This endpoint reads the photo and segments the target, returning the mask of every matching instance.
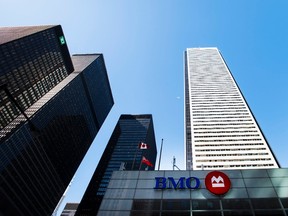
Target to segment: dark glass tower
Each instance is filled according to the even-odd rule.
[[[61,26],[56,26],[17,27],[8,27],[0,28],[0,84],[1,88],[0,95],[0,126],[1,132],[0,137],[3,137],[21,122],[16,121],[9,125],[15,118],[19,116],[22,110],[26,110],[66,77],[74,70],[68,49]],[[17,120],[22,121],[22,119]]]
[[[19,36],[9,41],[5,41],[0,45],[1,65],[1,131],[0,154],[0,215],[51,215],[53,211],[73,176],[114,103],[102,54],[77,55],[70,57],[62,31],[60,26],[47,26],[45,27],[29,27],[4,29],[5,35],[12,30],[19,32]]]
[[[112,134],[104,152],[95,171],[77,210],[76,215],[87,216],[96,215],[99,208],[109,182],[113,171],[118,170],[154,170],[157,152],[155,138],[152,115],[121,115],[119,120]],[[143,156],[154,165],[152,166],[148,166],[142,162]],[[138,144],[142,142],[148,145],[148,149],[140,149]]]

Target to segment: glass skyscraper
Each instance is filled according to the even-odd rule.
[[[279,165],[272,152],[251,111],[235,81],[229,69],[217,48],[188,48],[185,53],[185,144],[186,170],[217,169],[241,169],[278,168]]]
[[[122,170],[154,170],[155,166],[157,152],[156,145],[152,115],[149,114],[145,115],[121,115],[117,123],[103,154],[80,203],[77,210],[76,215],[91,216],[97,215],[97,212],[105,193],[113,171]],[[143,157],[153,164],[151,166],[147,166],[143,161]],[[144,148],[141,147],[141,142]]]
[[[73,66],[61,26],[32,26],[30,27],[6,27],[0,28],[0,33],[1,37],[0,42],[0,83],[1,87],[0,96],[0,109],[1,107],[0,120],[1,138],[4,136],[20,123],[21,119],[14,121],[12,125],[10,123],[18,117],[21,113],[20,109],[26,110],[66,77],[73,71]],[[12,101],[15,100],[16,104]]]
[[[87,54],[70,56],[61,26],[42,26],[34,27],[0,28],[1,40],[0,50],[1,72],[1,131],[0,154],[0,215],[51,215],[95,137],[114,103],[105,65],[102,54]]]

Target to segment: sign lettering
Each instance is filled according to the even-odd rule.
[[[163,177],[155,177],[156,182],[155,185],[154,189],[186,189],[184,188],[192,189],[196,189],[200,187],[200,181],[198,178],[194,177],[188,177],[187,179],[184,177],[180,177],[178,181],[177,181],[172,177],[167,177],[169,178]]]

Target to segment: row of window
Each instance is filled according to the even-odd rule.
[[[210,122],[211,120],[211,122],[215,121],[212,119],[222,119],[219,121],[226,121],[226,119],[234,119],[230,121],[241,121],[236,119],[246,118],[244,119],[250,119],[252,118],[248,115],[243,116],[241,115],[237,115],[236,113],[236,116],[227,115],[219,116],[215,115],[207,117],[192,117],[194,121],[196,122],[200,122],[199,121],[195,121],[197,119],[201,119],[208,120]],[[250,120],[246,120],[248,121]]]
[[[201,126],[225,126],[238,125],[242,125],[240,126],[247,125],[254,125],[254,123],[250,122],[252,123],[246,122],[248,123],[241,122],[243,123],[228,123],[230,124],[226,123],[223,123],[219,124],[221,123],[216,124],[193,124],[194,127]],[[207,123],[207,121],[205,122]]]
[[[136,211],[137,210],[150,211],[161,210],[159,209],[172,211],[181,210],[188,210],[186,211],[194,210],[240,210],[261,209],[281,209],[283,205],[283,208],[288,208],[287,204],[288,198],[282,198],[279,200],[276,198],[261,198],[255,199],[220,199],[222,200],[214,199],[202,199],[204,200],[196,199],[191,200],[187,199],[155,200],[143,200],[141,199],[137,200],[133,200],[132,210]],[[206,214],[210,215],[209,212],[202,212],[204,216]],[[242,215],[240,214],[234,214],[237,215]],[[224,211],[224,216],[226,212]],[[146,215],[152,214],[151,213]]]
[[[233,113],[230,113],[226,111],[222,111],[226,113],[219,113],[218,114],[219,110],[216,114],[211,112],[204,112],[206,113],[200,112],[204,114],[194,114],[191,116],[205,116],[203,117],[210,116],[225,116],[229,115],[227,116],[236,115],[249,115],[249,114],[245,109],[245,113],[244,111],[240,112],[237,112],[233,111]],[[195,112],[193,111],[193,113],[197,113]]]
[[[201,84],[198,82],[193,81],[189,83],[194,87],[191,87],[191,95],[195,97],[196,98],[198,98],[194,96],[198,96],[200,97],[208,94],[209,98],[214,97],[214,98],[219,97],[217,98],[231,97],[231,94],[233,98],[239,98],[239,95],[237,89],[233,84],[225,82],[217,83],[215,81],[207,82]],[[197,95],[196,93],[198,91],[202,94]],[[224,92],[223,89],[223,88],[225,88]],[[214,93],[215,94],[210,94],[210,93]]]
[[[216,96],[220,95],[218,96],[239,96],[238,92],[237,92],[235,88],[235,91],[231,92],[218,91],[214,92],[215,91],[210,91],[208,96],[211,97]],[[194,92],[192,92],[191,95],[195,97],[201,97],[206,95],[208,94],[200,94],[198,95]]]
[[[194,87],[191,87],[191,95],[198,93],[200,94],[198,95],[210,95],[211,92],[221,93],[225,93],[225,91],[223,91],[220,89],[224,87],[227,93],[237,93],[237,89],[232,85],[220,85],[212,87],[209,85],[212,85],[212,83],[204,86],[197,85],[197,84],[192,82],[191,85],[194,85]]]
[[[268,153],[239,153],[235,154],[197,154],[194,156],[199,157],[220,157],[225,156],[223,157],[234,156],[238,157],[242,156],[246,156],[259,155],[268,155]]]
[[[231,120],[227,119],[220,120],[222,119],[218,120],[212,120],[208,119],[207,121],[199,120],[195,120],[192,122],[198,123],[203,122],[203,123],[222,122],[244,122],[246,123],[252,121],[252,119],[235,119]]]
[[[210,110],[193,110],[193,113],[203,113],[203,115],[222,115],[220,114],[224,113],[223,115],[231,113],[235,114],[238,113],[248,113],[247,109],[243,108],[244,109],[237,109],[233,110],[235,109],[230,110],[232,109],[226,110],[214,110],[216,109]],[[212,114],[215,113],[217,114]]]
[[[246,161],[269,161],[272,159],[270,158],[248,158],[246,159],[222,159],[206,160],[197,160],[195,161],[199,163],[200,162],[238,162],[243,161],[241,162]]]
[[[202,103],[203,101],[208,102],[216,102],[225,101],[229,103],[232,101],[235,102],[239,101],[242,102],[242,99],[240,98],[233,98],[227,97],[226,99],[219,97],[214,97],[216,98],[211,98],[207,99],[209,98],[197,99],[192,99],[193,104],[194,103],[198,103],[198,102]]]
[[[203,109],[207,108],[211,108],[213,110],[220,108],[223,109],[221,108],[237,109],[237,108],[240,109],[245,107],[244,104],[206,104],[203,103],[199,104],[193,104],[191,105],[194,111],[197,108]]]
[[[225,168],[223,167],[227,168],[231,167],[232,168],[239,167],[237,168],[242,167],[270,167],[275,166],[275,164],[271,164],[272,163],[268,164],[246,164],[230,165],[198,165],[195,167],[204,169],[207,168]]]
[[[232,148],[228,149],[222,149],[216,148],[218,149],[195,149],[196,152],[203,152],[218,151],[257,151],[255,150],[259,151],[266,150],[266,148],[240,148],[230,149]]]
[[[227,146],[251,146],[264,145],[264,143],[237,143],[227,144],[223,143],[219,143],[217,144],[203,144],[199,145],[199,144],[197,145],[196,143],[195,147],[212,147]]]
[[[248,126],[246,127],[242,126],[240,127],[220,127],[206,128],[207,127],[203,128],[198,128],[196,127],[192,129],[195,130],[211,130],[211,132],[214,130],[221,130],[226,129],[224,130],[229,129],[244,129],[257,128],[254,126]]]
[[[245,130],[241,131],[243,130],[239,130],[237,131],[195,131],[194,134],[204,134],[219,133],[250,133],[259,132],[256,130]]]
[[[196,110],[204,111],[207,110],[212,110],[211,113],[212,111],[213,113],[213,109],[216,113],[219,109],[219,111],[222,110],[223,110],[223,112],[226,110],[232,110],[230,111],[236,110],[234,111],[241,110],[246,110],[246,107],[243,105],[239,106],[238,108],[238,106],[230,107],[224,107],[226,106],[221,107],[221,109],[218,108],[218,109],[213,106],[210,106],[208,109],[207,107],[203,108],[193,108],[193,113]],[[196,106],[191,106],[194,107],[198,107]],[[211,107],[213,108],[210,108]]]
[[[246,141],[261,141],[261,139],[223,139],[221,140],[195,140],[195,142],[231,142]]]
[[[226,93],[228,92],[216,93],[214,92],[208,95],[199,94],[199,95],[192,92],[191,97],[194,98],[223,98],[227,97],[234,98],[241,98],[241,96],[239,94],[235,93]]]
[[[189,83],[193,84],[190,86],[194,86],[190,89],[209,89],[218,89],[223,91],[221,88],[221,87],[225,86],[226,88],[225,90],[227,91],[228,88],[235,90],[236,90],[236,86],[231,82],[227,82],[227,80],[219,80],[217,76],[211,77],[211,76],[206,79],[197,79],[197,76],[195,76],[196,79],[193,80]],[[215,79],[218,79],[216,83],[215,80]],[[220,86],[220,89],[219,88]]]
[[[232,102],[234,101],[227,102],[229,101],[225,102],[220,102],[212,101],[210,102],[206,100],[204,100],[200,102],[196,102],[192,101],[192,104],[197,106],[198,105],[211,105],[215,106],[220,105],[226,105],[224,106],[229,105],[227,106],[235,104],[240,105],[244,104],[242,103],[244,102]],[[194,107],[193,105],[192,107]]]
[[[235,135],[222,135],[206,136],[194,136],[194,138],[208,138],[223,137],[256,137],[261,135],[258,134],[239,134]]]

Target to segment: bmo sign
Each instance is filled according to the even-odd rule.
[[[175,181],[173,177],[167,177],[169,178],[161,177],[155,177],[156,183],[154,189],[183,189],[187,188],[190,189],[194,189],[199,188],[200,184],[200,180],[198,178],[194,177],[190,177],[186,178],[184,177],[180,177],[178,181]]]
[[[181,177],[177,180],[176,180],[172,177],[155,177],[155,185],[154,189],[196,189],[200,188],[200,179],[196,177]],[[205,180],[205,184],[207,189],[212,193],[216,195],[221,195],[226,193],[229,191],[231,184],[229,177],[225,174],[219,171],[214,171],[207,174]]]
[[[226,174],[219,171],[215,171],[208,173],[205,179],[205,184],[207,189],[212,193],[216,195],[222,195],[228,192],[230,188],[231,184],[229,177]]]

